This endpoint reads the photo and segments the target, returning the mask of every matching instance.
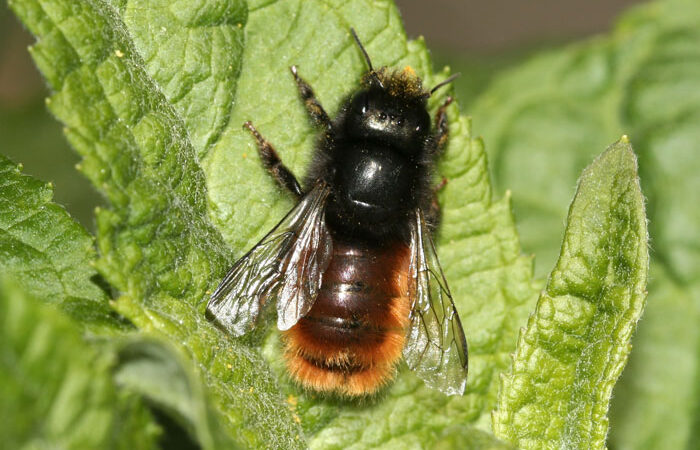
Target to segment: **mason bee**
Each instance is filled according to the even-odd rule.
[[[361,88],[349,96],[334,119],[330,118],[294,65],[290,70],[312,122],[322,130],[303,188],[274,150],[249,121],[244,125],[256,139],[261,161],[277,182],[299,200],[295,207],[256,245],[234,264],[207,303],[207,317],[234,336],[243,336],[257,325],[263,306],[276,304],[278,329],[282,332],[286,365],[292,378],[310,390],[354,397],[374,394],[393,379],[400,357],[429,386],[450,395],[464,393],[468,364],[466,339],[432,241],[430,227],[438,215],[431,177],[434,162],[448,140],[446,109],[451,97],[438,109],[433,130],[426,101],[436,90],[453,80],[453,76],[427,91],[412,70],[390,71],[386,66],[376,70],[354,30],[350,30],[368,66]]]

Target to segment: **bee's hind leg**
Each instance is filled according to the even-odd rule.
[[[297,66],[291,66],[290,69],[294,77],[300,95],[309,114],[313,120],[314,124],[327,130],[330,130],[332,124],[328,115],[317,99],[310,85],[298,75]]]
[[[244,125],[253,135],[257,142],[259,154],[262,162],[264,166],[278,183],[298,198],[302,197],[304,193],[299,183],[294,175],[282,162],[274,148],[268,141],[264,139],[249,120]]]

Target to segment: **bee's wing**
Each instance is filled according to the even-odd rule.
[[[290,328],[312,307],[321,284],[323,274],[330,260],[332,249],[332,242],[324,220],[325,203],[329,190],[325,184],[319,183],[254,247],[234,264],[211,297],[207,306],[207,316],[235,336],[240,336],[251,330],[255,325],[265,302],[271,299],[277,301],[278,329],[285,330]]]
[[[408,365],[428,386],[450,395],[463,394],[466,384],[468,361],[467,345],[461,323],[440,265],[430,232],[420,210],[416,210],[411,235],[411,260],[410,273],[413,280],[409,297],[413,301],[410,316],[410,326],[403,354]]]

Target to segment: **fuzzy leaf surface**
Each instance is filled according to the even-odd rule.
[[[9,283],[5,277],[0,282],[0,399],[0,414],[3,419],[0,424],[4,448],[87,448],[122,449],[154,449],[160,431],[139,398],[116,388],[111,375],[112,360],[109,353],[101,353],[83,340],[81,328],[58,311],[29,295],[15,282]]]
[[[92,239],[85,229],[74,221],[63,208],[52,202],[53,189],[51,185],[22,174],[21,168],[0,154],[0,273],[13,279],[34,295],[60,307],[88,330],[94,332],[111,332],[125,327],[125,323],[117,318],[109,306],[107,296],[91,279],[98,274],[91,264],[96,257]]]
[[[179,354],[177,350],[162,341],[151,339],[133,339],[120,346],[117,356],[117,363],[113,373],[115,382],[121,387],[138,394],[147,399],[149,404],[168,415],[179,425],[187,431],[191,443],[206,449],[217,449],[221,448],[232,449],[241,448],[226,431],[213,408],[202,382],[189,367],[188,361]],[[162,448],[181,447],[183,443],[177,441],[183,437],[176,436],[164,436],[160,443]]]
[[[623,138],[599,157],[584,171],[568,215],[566,231],[560,257],[525,329],[520,336],[511,372],[504,377],[497,410],[494,414],[494,430],[498,436],[524,449],[589,448],[604,448],[608,429],[607,413],[614,384],[621,373],[630,350],[630,340],[644,307],[649,262],[645,211],[637,170],[636,158],[627,139]]]
[[[199,166],[186,121],[177,114],[187,107],[170,104],[160,85],[152,78],[116,7],[123,6],[97,0],[69,4],[52,0],[11,2],[11,6],[38,39],[31,52],[54,92],[48,102],[50,110],[66,125],[66,136],[83,158],[81,170],[111,202],[111,209],[100,210],[97,215],[99,259],[97,268],[109,282],[124,294],[116,301],[115,308],[142,330],[166,337],[183,348],[207,386],[229,434],[243,446],[256,447],[262,445],[289,448],[301,447],[301,432],[279,393],[264,361],[250,349],[227,338],[206,321],[199,307],[207,292],[226,269],[229,251],[207,218],[205,178]],[[198,7],[182,1],[178,10]],[[222,20],[229,10],[219,9]]]
[[[694,448],[699,439],[700,399],[700,336],[696,328],[700,318],[700,237],[696,224],[700,222],[700,209],[693,193],[700,191],[700,160],[697,156],[697,144],[700,140],[700,103],[698,82],[700,71],[700,37],[697,26],[700,16],[700,5],[694,1],[672,0],[648,3],[626,13],[609,35],[539,55],[526,63],[500,75],[474,105],[471,111],[487,142],[496,189],[513,189],[513,204],[524,249],[537,254],[537,273],[545,274],[558,255],[562,223],[578,173],[598,150],[624,132],[629,134],[639,158],[640,179],[647,198],[652,257],[648,306],[635,338],[629,363],[614,393],[611,409],[610,446],[619,449]]]
[[[121,353],[115,369],[112,364],[113,348],[107,341],[74,342],[73,335],[81,326],[90,333],[118,339],[121,333],[134,330],[109,307],[107,296],[84,275],[94,276],[96,272],[89,263],[95,256],[91,237],[59,206],[51,203],[52,186],[20,173],[20,168],[0,155],[0,177],[6,184],[0,189],[3,221],[7,226],[2,242],[5,253],[2,276],[24,288],[8,287],[7,294],[15,301],[25,301],[31,304],[27,308],[41,308],[32,305],[35,295],[45,303],[57,305],[73,319],[56,319],[61,325],[46,338],[65,332],[71,348],[85,349],[93,359],[95,351],[103,354],[96,373],[90,371],[87,364],[77,364],[64,371],[60,362],[45,367],[48,373],[35,373],[40,369],[21,367],[23,346],[46,346],[47,358],[54,358],[53,351],[62,352],[60,342],[57,349],[42,342],[13,342],[22,333],[37,334],[30,328],[40,323],[52,327],[52,312],[39,312],[34,322],[24,317],[16,318],[9,307],[7,319],[19,321],[11,327],[16,333],[0,340],[5,345],[2,372],[10,377],[2,383],[9,389],[0,394],[7,408],[3,417],[20,417],[18,421],[7,424],[7,435],[11,442],[41,440],[68,447],[117,447],[128,444],[128,439],[112,440],[110,435],[100,435],[91,440],[85,438],[83,426],[70,419],[76,427],[75,433],[48,425],[46,435],[37,434],[33,437],[18,424],[46,416],[48,412],[40,408],[64,409],[67,415],[78,416],[75,405],[49,406],[49,400],[39,402],[40,407],[34,409],[26,407],[37,402],[31,399],[33,386],[40,382],[50,384],[48,377],[64,378],[63,383],[70,383],[81,376],[98,377],[100,383],[112,383],[112,375],[131,392],[132,400],[134,422],[114,423],[112,427],[119,432],[119,427],[143,427],[133,433],[153,434],[136,448],[150,448],[154,444],[158,429],[132,393],[137,393],[160,406],[167,414],[180,420],[203,448],[232,448],[236,446],[222,430],[201,385],[184,363],[172,350],[158,345],[156,341],[133,340]],[[118,396],[112,395],[99,405],[100,411],[86,411],[84,421],[94,423],[92,415],[128,413]],[[93,394],[80,387],[74,394],[76,404],[91,403]],[[64,292],[82,287],[93,296],[72,297]],[[170,437],[159,435],[159,444],[168,444]],[[104,389],[116,391],[113,385]],[[53,396],[42,389],[42,395]],[[69,354],[55,358],[71,358]],[[26,290],[32,292],[32,296],[25,295]],[[128,383],[137,377],[138,383]]]

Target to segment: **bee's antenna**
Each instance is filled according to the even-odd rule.
[[[384,87],[381,81],[374,70],[369,56],[367,52],[363,46],[355,30],[351,26],[350,30],[353,37],[363,54],[369,68],[369,73],[381,88],[385,88]]]
[[[456,73],[439,83],[430,90],[428,96],[432,95],[435,91],[444,86],[450,83],[460,76],[462,74],[460,73]]]

